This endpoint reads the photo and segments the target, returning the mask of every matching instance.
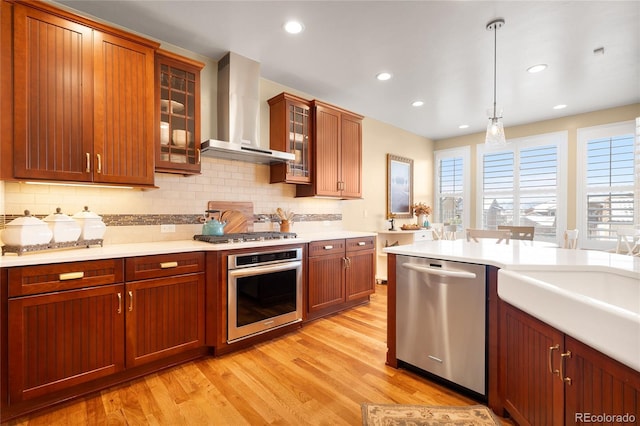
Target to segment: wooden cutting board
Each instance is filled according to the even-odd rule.
[[[244,232],[253,232],[253,202],[247,202],[213,201],[209,201],[207,204],[207,210],[219,210],[222,214],[222,221],[226,220],[228,223],[224,229],[225,234]]]

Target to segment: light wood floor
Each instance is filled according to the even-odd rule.
[[[21,418],[10,425],[51,425],[55,424],[84,425],[106,424],[151,425],[361,425],[361,402],[437,405],[469,405],[478,403],[403,370],[397,370],[385,365],[386,347],[386,286],[377,284],[376,293],[368,304],[334,316],[309,323],[298,331],[240,352],[216,358],[203,359],[173,368],[62,406],[56,410]]]

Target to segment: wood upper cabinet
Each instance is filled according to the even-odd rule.
[[[295,154],[295,160],[270,165],[270,183],[284,182],[286,183],[311,184],[311,157],[312,141],[311,135],[312,127],[312,116],[310,102],[302,98],[286,93],[282,93],[268,100],[270,108],[270,149],[291,153]]]
[[[360,198],[362,194],[362,184],[361,180],[362,168],[362,121],[363,117],[318,101],[312,101],[313,119],[313,152],[312,185],[297,185],[296,196],[326,196],[346,199],[353,198]]]
[[[181,174],[198,174],[201,170],[200,144],[201,140],[200,114],[200,71],[204,67],[203,63],[163,50],[158,50],[155,55],[156,99],[155,109],[156,117],[155,127],[156,171]]]
[[[44,2],[20,2],[13,5],[14,151],[14,178],[123,184],[139,186],[152,186],[154,181],[153,130],[154,81],[153,54],[158,44],[88,20],[58,9]]]

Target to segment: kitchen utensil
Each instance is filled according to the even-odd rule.
[[[209,235],[220,236],[224,235],[224,229],[228,222],[220,220],[221,215],[219,210],[207,210],[205,213],[205,221],[202,231],[203,235]],[[212,215],[218,213],[218,220]]]
[[[168,122],[161,121],[160,126],[160,139],[161,145],[168,145],[170,141],[169,134],[170,126]]]
[[[45,222],[31,215],[29,210],[24,210],[24,216],[15,219],[8,223],[2,233],[2,241],[9,246],[21,246],[40,245],[49,243],[52,239],[53,233]]]
[[[182,148],[186,146],[190,138],[191,132],[181,129],[177,129],[172,131],[172,137],[173,145],[177,146]]]
[[[44,220],[53,233],[52,242],[70,242],[78,240],[82,230],[78,222],[77,222],[72,218],[61,212],[61,208],[57,207],[56,212],[47,216]]]
[[[78,222],[82,230],[80,237],[81,239],[86,240],[102,239],[106,230],[106,226],[102,220],[101,216],[88,210],[88,206],[84,206],[84,210],[78,212],[71,217]]]
[[[247,218],[241,211],[237,210],[225,210],[221,215],[221,220],[225,221],[227,224],[225,229],[225,233],[238,233],[247,232]]]
[[[232,233],[241,232],[241,233],[254,231],[254,211],[252,202],[222,201],[207,201],[207,209],[216,209],[222,211],[225,216],[223,219],[227,221],[228,225],[225,229],[225,233]],[[244,217],[244,221],[236,221],[226,217],[226,210],[235,210],[240,212]],[[246,228],[241,228],[242,226],[246,226]]]

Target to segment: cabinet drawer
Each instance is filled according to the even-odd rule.
[[[89,287],[100,285],[119,283],[123,281],[123,259],[108,259],[91,261],[41,265],[10,268],[8,272],[9,297],[28,295]]]
[[[309,243],[309,252],[308,256],[310,257],[328,255],[340,253],[345,253],[345,239],[339,239],[337,240],[329,240],[317,241]]]
[[[127,281],[132,281],[192,273],[204,272],[204,252],[194,252],[192,253],[181,253],[161,255],[143,256],[126,259],[126,277]]]
[[[424,231],[419,231],[415,233],[413,238],[415,242],[432,240],[432,231],[430,230],[422,230]]]
[[[364,250],[371,250],[375,248],[375,237],[363,237],[361,238],[351,238],[346,240],[347,252],[359,251]]]

